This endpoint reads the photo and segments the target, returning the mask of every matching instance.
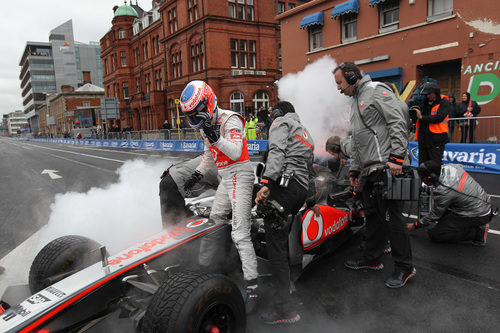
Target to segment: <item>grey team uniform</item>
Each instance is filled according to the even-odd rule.
[[[217,189],[210,216],[216,223],[227,219],[228,213],[233,212],[231,237],[239,253],[245,280],[250,280],[258,278],[257,265],[257,259],[250,235],[252,198],[253,185],[255,180],[253,168],[249,161],[244,128],[244,121],[237,113],[217,108],[212,121],[212,126],[220,126],[220,139],[212,146],[205,138],[205,151],[197,170],[204,174],[215,164],[222,179]],[[208,266],[215,261],[223,258],[213,258],[221,255],[219,244],[211,244],[215,239],[202,240],[200,255],[200,263],[204,266]]]

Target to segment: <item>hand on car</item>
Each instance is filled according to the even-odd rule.
[[[415,224],[416,223],[407,223],[407,229],[410,231],[414,231],[416,229]]]
[[[256,204],[259,204],[261,201],[264,202],[267,200],[270,194],[270,191],[268,187],[267,186],[263,186],[257,193],[255,201]]]

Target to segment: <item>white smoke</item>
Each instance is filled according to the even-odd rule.
[[[334,59],[327,55],[308,65],[301,72],[288,74],[278,81],[278,95],[279,99],[291,102],[294,106],[301,119],[302,124],[308,129],[314,139],[316,152],[324,150],[324,146],[327,139],[331,136],[337,135],[342,137],[347,135],[349,128],[348,122],[349,118],[349,99],[343,95],[338,91],[332,72],[337,65]]]
[[[51,213],[47,227],[42,230],[41,239],[41,247],[59,236],[70,235],[81,235],[92,239],[105,246],[110,254],[114,253],[138,242],[160,231],[162,227],[159,199],[159,176],[169,163],[165,161],[153,163],[139,160],[125,162],[117,171],[119,178],[118,182],[110,185],[105,188],[92,188],[86,193],[69,192],[55,195],[55,201],[51,206]]]

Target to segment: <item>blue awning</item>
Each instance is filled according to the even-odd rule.
[[[364,73],[370,75],[370,78],[375,79],[386,77],[395,76],[401,76],[402,74],[402,68],[400,67],[394,67],[396,68],[392,68],[374,71]]]
[[[302,19],[300,24],[300,28],[302,29],[315,24],[322,25],[324,24],[324,13],[321,11],[307,16]]]
[[[331,17],[334,19],[338,16],[343,15],[349,13],[358,13],[359,11],[359,0],[350,0],[335,6],[332,11]]]
[[[374,6],[374,5],[379,3],[382,2],[387,1],[385,0],[370,0],[369,2],[369,6]]]

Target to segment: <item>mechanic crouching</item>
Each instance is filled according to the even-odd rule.
[[[350,121],[352,129],[352,144],[350,174],[350,179],[352,187],[360,187],[362,193],[366,219],[365,245],[361,258],[347,260],[344,264],[347,268],[356,270],[363,269],[379,270],[383,269],[382,259],[387,238],[390,240],[394,265],[394,272],[385,282],[386,286],[392,288],[403,287],[409,279],[416,274],[416,270],[413,266],[409,235],[402,215],[403,201],[389,200],[385,197],[387,184],[386,167],[395,176],[402,174],[402,166],[407,155],[409,116],[406,104],[397,98],[390,87],[380,82],[373,82],[368,75],[362,75],[360,70],[353,62],[347,62],[339,65],[333,71],[338,90],[343,94],[352,98]]]
[[[247,289],[247,301],[255,303],[257,294],[257,259],[250,235],[252,199],[253,186],[255,178],[253,168],[250,162],[244,128],[244,119],[237,113],[227,110],[220,109],[217,105],[217,98],[211,87],[203,81],[196,80],[189,83],[184,89],[181,95],[180,104],[182,110],[192,128],[199,129],[205,141],[205,150],[200,163],[191,177],[186,181],[184,189],[188,191],[205,176],[211,167],[215,164],[221,177],[221,181],[217,189],[210,214],[210,218],[219,223],[227,219],[228,215],[232,210],[231,237],[241,260],[243,273]],[[225,238],[220,240],[221,232],[209,234],[201,240],[199,259],[201,266],[210,271],[217,267],[217,259],[220,266],[225,259],[224,246]]]
[[[257,204],[270,200],[276,200],[284,209],[284,216],[297,213],[307,200],[307,206],[314,209],[315,213],[319,216],[319,208],[315,206],[314,197],[315,192],[314,183],[313,159],[314,143],[309,133],[301,123],[292,104],[286,101],[280,101],[274,108],[272,112],[273,121],[270,127],[268,141],[269,147],[265,170],[262,179],[262,187],[258,192],[255,200]],[[270,260],[272,273],[269,299],[264,300],[266,305],[260,315],[261,319],[268,324],[288,324],[297,322],[301,319],[296,308],[296,302],[290,294],[290,269],[288,261],[288,231],[275,218],[267,217],[264,221],[267,253]]]
[[[160,177],[159,191],[162,222],[163,228],[170,226],[183,221],[192,214],[186,207],[185,198],[193,198],[200,195],[209,189],[217,189],[219,182],[217,168],[214,166],[209,169],[202,179],[185,192],[184,188],[185,182],[189,180],[201,161],[201,155],[190,160],[171,165]]]
[[[481,186],[465,171],[461,165],[453,164],[447,164],[442,167],[432,159],[421,164],[417,169],[420,177],[426,185],[435,186],[433,207],[427,216],[416,222],[407,224],[408,229],[412,231],[416,229],[436,225],[428,231],[429,239],[435,242],[451,243],[455,242],[470,241],[475,245],[486,246],[488,228],[488,224],[498,211],[491,206],[489,197]]]

